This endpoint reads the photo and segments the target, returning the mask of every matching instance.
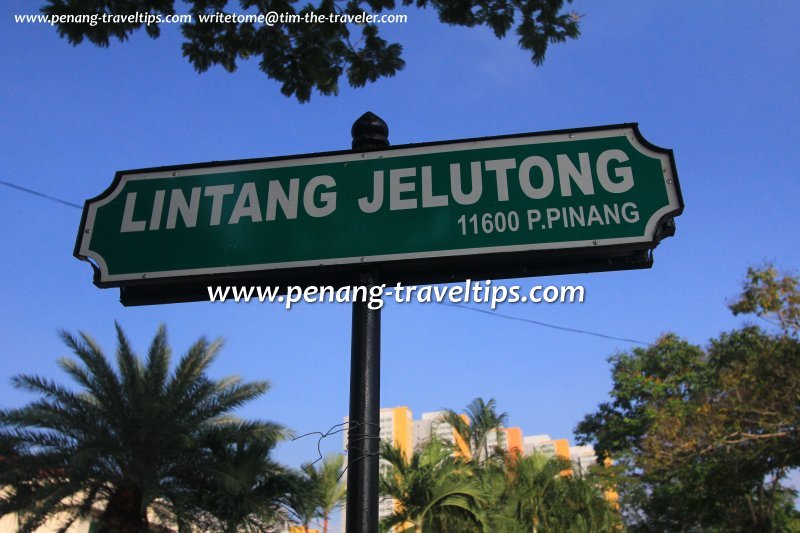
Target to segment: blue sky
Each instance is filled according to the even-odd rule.
[[[581,39],[550,47],[544,66],[535,69],[513,39],[497,40],[489,30],[444,27],[430,11],[407,10],[408,24],[382,27],[383,34],[404,44],[405,71],[360,90],[343,85],[337,98],[314,95],[307,105],[285,98],[253,61],[243,63],[234,75],[217,68],[199,76],[181,56],[178,26],[166,26],[156,41],[141,33],[103,50],[86,44],[74,48],[47,26],[14,24],[13,14],[33,13],[37,2],[9,1],[0,4],[0,162],[0,178],[80,204],[106,189],[116,170],[205,161],[274,156],[349,148],[351,122],[370,109],[389,123],[391,143],[398,144],[634,122],[652,143],[673,149],[686,208],[677,221],[677,235],[657,247],[653,269],[508,281],[521,284],[582,284],[586,290],[585,304],[500,306],[499,313],[647,341],[669,330],[699,344],[744,322],[730,314],[724,304],[736,295],[748,266],[768,261],[795,273],[800,262],[797,213],[800,122],[800,45],[796,35],[800,3],[587,1],[572,4],[584,16]],[[9,386],[11,377],[22,372],[62,378],[55,361],[68,353],[56,336],[59,329],[87,331],[113,354],[113,321],[120,322],[143,354],[159,323],[167,323],[176,356],[201,334],[226,337],[227,345],[211,372],[216,376],[234,374],[271,381],[273,390],[243,410],[243,415],[279,421],[300,433],[323,431],[341,421],[348,408],[350,306],[306,303],[287,312],[280,305],[194,303],[135,308],[121,307],[117,291],[94,288],[89,267],[71,257],[81,211],[0,186],[0,342],[0,397],[4,408],[33,399]],[[408,405],[416,414],[445,407],[460,408],[477,396],[492,397],[524,433],[569,437],[578,421],[606,398],[611,385],[607,357],[632,344],[556,331],[447,306],[389,303],[383,310],[381,403],[385,406]],[[277,457],[293,466],[315,458],[315,439],[282,444]],[[337,436],[323,443],[323,450],[339,450],[343,441]]]

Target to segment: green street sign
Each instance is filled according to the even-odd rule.
[[[86,202],[74,255],[95,265],[95,284],[104,287],[202,279],[223,275],[269,279],[270,273],[305,272],[350,272],[367,264],[386,268],[400,279],[403,264],[419,278],[429,263],[439,269],[438,282],[469,274],[469,265],[513,263],[513,258],[600,256],[633,257],[632,251],[651,251],[664,236],[672,234],[672,219],[684,209],[671,152],[644,141],[635,124],[392,147],[384,150],[361,152],[348,151],[276,158],[121,171],[103,194]],[[650,265],[611,265],[606,268],[591,266],[587,270],[642,267]]]

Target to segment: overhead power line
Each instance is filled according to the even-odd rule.
[[[55,202],[75,208],[79,209],[83,209],[83,207],[77,204],[64,200],[60,199],[44,193],[31,189],[14,184],[6,181],[0,180],[0,184],[4,185],[11,188],[21,191]]]
[[[591,331],[557,325],[530,319],[512,316],[485,310],[460,304],[443,302],[446,305],[488,315],[497,318],[522,322],[558,330],[568,332],[581,334],[598,337],[606,339],[615,340],[638,344],[646,346],[652,346],[652,343],[634,339],[619,337]]]

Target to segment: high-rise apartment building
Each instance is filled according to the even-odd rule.
[[[581,476],[587,473],[588,469],[597,462],[597,458],[593,446],[572,446],[569,448],[570,452],[570,458],[573,464],[573,467],[576,473]]]
[[[459,454],[465,457],[469,457],[470,453],[468,445],[450,424],[443,420],[444,411],[436,411],[423,413],[421,419],[414,421],[414,449],[419,448],[427,442],[434,436],[444,443],[452,445],[457,449]],[[466,423],[467,420],[465,415],[461,415]]]
[[[569,460],[570,458],[570,448],[568,439],[553,439],[547,434],[525,436],[523,440],[524,451],[524,455],[531,455],[535,453],[542,455],[549,458],[554,457],[558,457]]]
[[[414,443],[412,411],[407,407],[396,407],[392,408],[383,408],[380,412],[380,437],[383,442],[390,443],[401,450],[407,456],[412,452]]]
[[[490,433],[487,437],[487,444],[490,451],[496,447],[508,453],[515,453],[524,454],[522,429],[518,427],[511,427],[509,428],[501,428]]]

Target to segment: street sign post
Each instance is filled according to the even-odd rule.
[[[683,208],[671,151],[656,147],[643,139],[635,123],[603,127],[392,147],[373,151],[354,151],[145,169],[118,172],[109,190],[86,203],[75,254],[94,265],[96,286],[123,288],[123,303],[150,303],[208,298],[204,288],[208,280],[255,280],[280,284],[355,283],[359,265],[376,265],[383,281],[446,282],[471,277],[522,277],[532,274],[648,267],[653,262],[649,253],[663,237],[672,234],[672,220]]]
[[[85,204],[74,255],[92,264],[97,287],[120,287],[123,305],[138,305],[208,299],[207,285],[239,284],[373,286],[383,283],[425,283],[641,268],[652,266],[652,251],[664,237],[674,234],[674,219],[684,208],[671,151],[647,143],[635,124],[389,147],[387,125],[369,112],[353,125],[353,150],[321,154],[121,171],[107,190]],[[348,464],[347,533],[371,533],[378,530],[378,466],[380,375],[380,310],[358,301],[353,303]]]

